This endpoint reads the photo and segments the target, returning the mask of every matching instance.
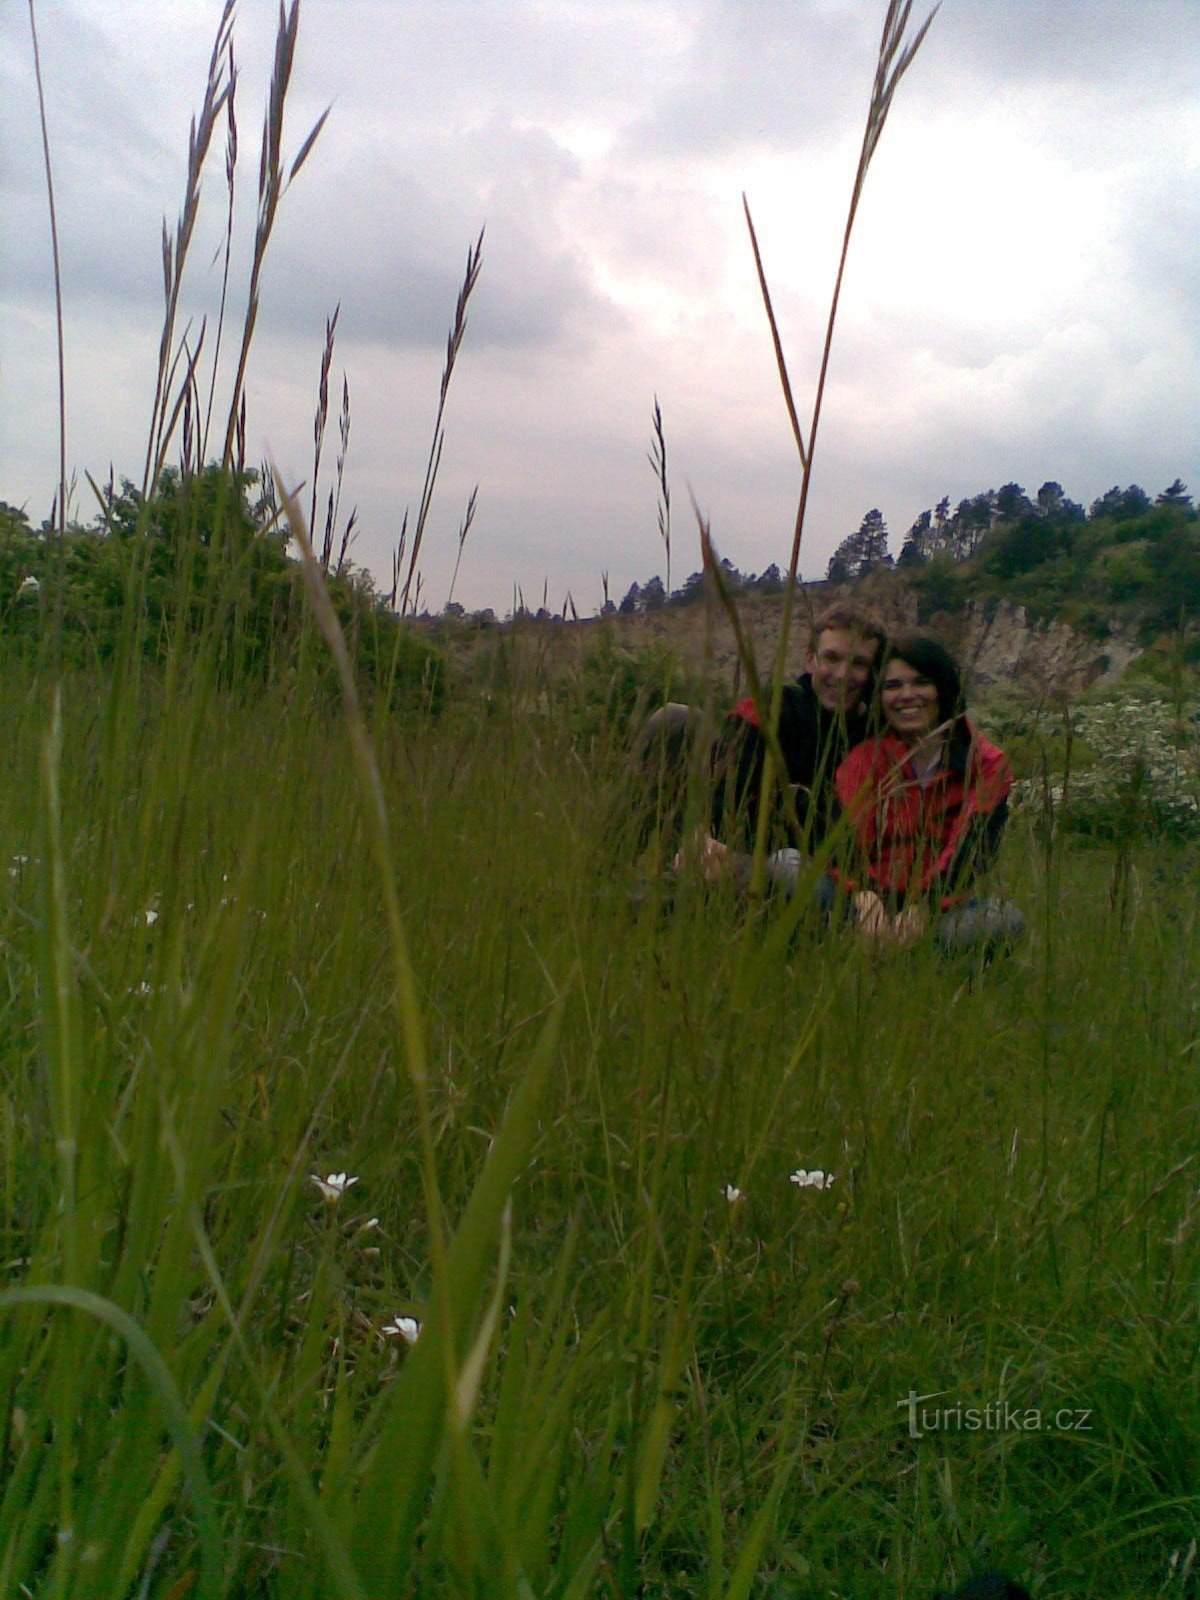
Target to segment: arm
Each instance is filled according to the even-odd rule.
[[[995,862],[1008,817],[1008,803],[1006,797],[991,812],[974,814],[962,830],[952,851],[939,858],[938,871],[931,888],[934,892],[945,895],[991,869]]]
[[[951,894],[994,865],[1008,817],[1008,797],[1012,784],[1011,767],[1001,751],[980,739],[971,754],[971,775],[961,810],[939,855],[930,885],[930,892],[944,897]]]
[[[761,789],[766,747],[754,717],[753,702],[741,702],[727,718],[715,743],[712,757],[713,789],[711,823],[713,835],[739,847],[751,848]]]

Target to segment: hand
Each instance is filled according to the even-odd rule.
[[[675,857],[672,866],[678,873],[688,863],[694,864],[699,874],[705,881],[716,882],[728,869],[733,852],[726,846],[700,829]]]
[[[892,926],[892,935],[897,945],[902,948],[909,946],[921,938],[928,926],[928,913],[924,904],[917,902],[905,908],[897,915]]]
[[[706,834],[698,840],[695,859],[699,873],[707,882],[714,882],[721,878],[728,869],[732,853],[728,846]]]
[[[879,896],[872,891],[864,890],[855,893],[852,902],[853,909],[858,922],[860,932],[869,939],[883,939],[889,936],[891,929],[891,923],[884,905]]]

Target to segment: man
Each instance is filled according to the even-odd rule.
[[[784,686],[777,736],[786,771],[775,778],[776,792],[767,825],[772,878],[785,888],[796,875],[801,854],[807,854],[824,839],[835,811],[834,774],[849,750],[866,736],[874,675],[886,644],[883,626],[872,613],[854,602],[836,601],[815,619],[805,661],[806,670],[796,683]],[[712,759],[714,784],[711,833],[697,842],[697,864],[704,877],[715,878],[731,872],[738,881],[747,877],[758,817],[766,752],[755,701],[746,698],[736,704],[715,744]]]

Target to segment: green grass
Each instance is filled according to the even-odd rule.
[[[922,1598],[985,1563],[1009,1568],[1041,1599],[1185,1595],[1200,1517],[1197,1273],[1200,1008],[1195,846],[1106,850],[1011,829],[1003,871],[1031,926],[1024,949],[981,973],[920,948],[883,960],[776,907],[685,884],[640,898],[623,714],[670,683],[667,665],[595,656],[567,686],[547,683],[536,639],[497,647],[492,681],[428,689],[391,618],[351,630],[359,678],[376,686],[361,714],[334,623],[247,610],[246,572],[258,545],[229,537],[227,469],[240,472],[241,395],[274,210],[325,119],[283,160],[284,107],[298,20],[295,6],[281,17],[259,169],[259,227],[219,470],[198,427],[184,427],[171,611],[154,610],[155,506],[127,495],[130,527],[100,538],[77,594],[79,543],[29,540],[45,556],[36,601],[17,595],[29,551],[10,551],[0,661],[6,756],[0,784],[0,1493],[0,1595],[53,1600],[496,1596],[561,1600]],[[167,308],[144,486],[159,485],[180,416],[200,417],[199,351],[177,363],[174,320],[207,149],[231,109],[223,9],[167,272]],[[1086,1430],[909,1430],[910,1391],[949,1407],[1088,1412]],[[924,35],[890,3],[844,244],[893,92]],[[404,573],[411,608],[451,369],[480,256],[475,246],[455,313],[430,457]],[[795,574],[822,384],[804,444],[771,316],[804,476],[790,563]],[[835,1173],[822,1192],[788,1182],[797,1165]],[[330,1203],[311,1180],[342,1171],[357,1180]],[[420,1320],[415,1345],[384,1331],[400,1315]]]
[[[1186,855],[1145,855],[1125,925],[1109,911],[1110,856],[1081,848],[1044,859],[1032,834],[1013,830],[1004,871],[1032,926],[1024,951],[980,975],[919,950],[885,961],[712,892],[630,910],[631,865],[604,827],[623,776],[615,738],[578,750],[568,713],[537,713],[532,689],[498,686],[484,715],[460,701],[441,719],[375,727],[398,899],[413,966],[429,1078],[424,1110],[401,1036],[384,896],[344,727],[309,667],[283,686],[232,694],[186,672],[168,682],[82,674],[63,682],[60,751],[44,686],[19,663],[2,678],[11,757],[4,767],[2,857],[28,856],[0,891],[5,983],[0,1009],[0,1242],[9,1297],[2,1304],[0,1592],[44,1596],[406,1594],[924,1596],[986,1558],[1048,1596],[1171,1594],[1167,1563],[1197,1532],[1198,932]],[[1086,1432],[966,1431],[911,1438],[901,1400],[913,1389],[947,1405],[1090,1410]],[[322,1201],[309,1175],[344,1170],[360,1179],[337,1206]],[[830,1191],[800,1191],[787,1181],[797,1164],[836,1172]],[[401,1311],[424,1323],[413,1348],[379,1331]]]

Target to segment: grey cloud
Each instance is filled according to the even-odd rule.
[[[291,206],[264,297],[264,326],[312,326],[340,301],[345,332],[354,337],[398,347],[443,344],[464,272],[467,249],[486,226],[483,272],[470,309],[472,343],[484,346],[544,346],[598,336],[618,315],[594,286],[586,258],[570,237],[563,214],[566,195],[579,181],[577,162],[542,132],[518,129],[497,117],[453,145],[430,142],[405,165],[386,152],[366,161],[356,150],[331,173],[307,168],[286,203]],[[460,167],[457,186],[442,178],[454,166]],[[333,196],[337,196],[334,228],[326,223]]]
[[[1074,82],[1091,87],[1120,83],[1127,93],[1132,84],[1141,84],[1148,98],[1193,94],[1198,45],[1195,6],[1188,0],[1056,0],[1052,6],[1041,0],[1005,0],[1004,5],[982,4],[944,8],[933,24],[927,47],[930,57],[999,84],[1030,82],[1049,88]]]
[[[751,6],[737,2],[680,9],[688,25],[688,43],[651,111],[628,128],[621,143],[624,154],[727,156],[755,146],[794,150],[816,142],[861,115],[862,85],[869,82],[878,28],[876,9],[838,16],[822,11],[800,16],[797,5],[770,2]]]

